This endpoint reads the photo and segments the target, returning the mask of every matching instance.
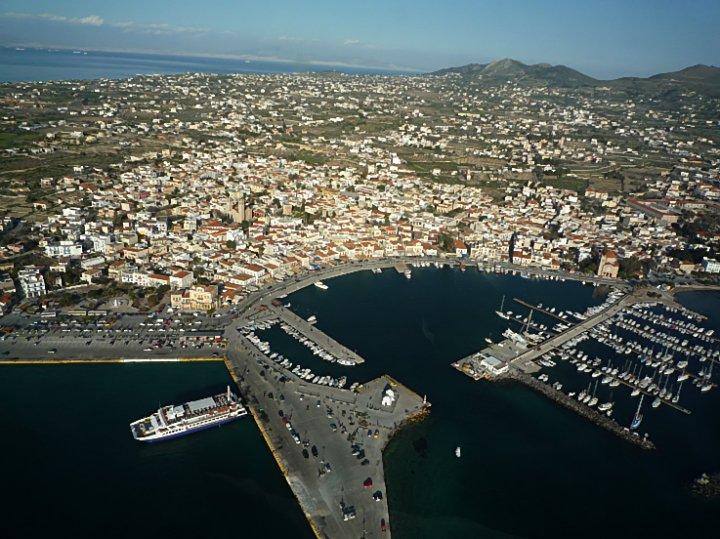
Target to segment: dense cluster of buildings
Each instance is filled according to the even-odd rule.
[[[720,244],[717,230],[708,227],[695,243],[682,234],[682,223],[719,208],[717,118],[681,101],[676,108],[662,108],[657,102],[562,90],[525,88],[508,85],[493,89],[465,87],[453,78],[363,77],[311,75],[247,75],[227,77],[188,75],[91,82],[78,91],[76,83],[57,83],[95,98],[55,108],[68,118],[38,123],[45,135],[28,148],[11,149],[13,155],[41,149],[50,155],[73,146],[95,147],[107,143],[124,150],[110,167],[84,166],[81,157],[71,173],[40,179],[40,187],[47,195],[34,203],[44,218],[33,220],[32,233],[48,262],[42,267],[21,268],[16,279],[25,298],[34,298],[71,283],[114,283],[163,291],[174,309],[206,311],[236,301],[264,284],[313,268],[355,260],[403,256],[446,256],[556,270],[589,271],[611,278],[653,271],[670,274],[719,272],[712,246]],[[21,84],[10,93],[15,102],[50,101],[54,85]],[[607,172],[628,167],[635,162],[643,181],[631,194]],[[704,261],[689,262],[677,256],[678,249],[705,248]],[[627,271],[627,259],[639,263]]]

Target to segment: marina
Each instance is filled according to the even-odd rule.
[[[545,307],[514,298],[516,303],[530,310],[525,318],[504,310],[505,297],[496,313],[503,320],[518,322],[522,326],[518,332],[507,329],[503,334],[505,340],[489,346],[454,363],[455,368],[475,379],[519,381],[623,438],[646,449],[655,448],[646,431],[641,437],[637,432],[643,420],[642,403],[647,396],[651,410],[664,405],[688,416],[692,411],[679,403],[683,384],[687,380],[704,394],[717,386],[712,379],[713,365],[720,352],[715,345],[714,330],[697,325],[704,317],[676,303],[672,298],[648,289],[639,289],[629,293],[611,291],[603,304],[589,308],[583,313],[562,311],[553,307]],[[626,427],[614,419],[615,391],[620,385],[629,389],[631,398],[639,398],[637,408]],[[577,372],[589,375],[587,388],[577,388],[577,380],[572,380],[574,388],[568,389],[569,384],[555,380],[550,384],[550,374],[559,363],[569,363]],[[590,357],[586,341],[605,347],[602,357]],[[534,312],[556,322],[552,328],[532,321]],[[607,394],[605,387],[610,390],[607,400],[601,400],[601,394]]]
[[[579,283],[527,278],[509,273],[497,274],[439,264],[415,265],[409,281],[403,272],[360,271],[329,282],[327,290],[311,286],[283,295],[282,305],[265,298],[225,331],[226,364],[263,436],[316,535],[358,534],[416,536],[416,495],[393,493],[393,484],[414,484],[410,478],[396,476],[407,465],[421,472],[420,478],[433,473],[421,456],[427,452],[446,469],[453,462],[483,469],[477,459],[506,460],[478,441],[488,434],[477,430],[482,425],[497,437],[553,435],[553,452],[562,447],[555,424],[565,416],[545,409],[532,395],[571,411],[598,432],[585,431],[576,421],[570,423],[607,454],[617,450],[602,434],[607,430],[645,450],[670,443],[654,417],[669,409],[679,418],[695,419],[699,397],[714,399],[712,330],[705,327],[705,318],[674,303],[666,294],[658,304],[648,291],[603,290]],[[458,351],[476,345],[482,352],[457,357],[507,357],[507,362],[490,363],[497,371],[489,395],[479,397],[477,387],[454,375],[445,376],[440,365]],[[533,425],[516,433],[515,420],[497,418],[479,408],[468,423],[463,403],[479,398],[492,408],[492,402],[516,402]],[[366,322],[359,326],[340,315],[347,301],[357,304],[349,290],[364,290],[378,314],[359,312]],[[483,298],[482,332],[475,331],[477,320],[462,306],[446,323],[447,311],[433,308],[450,301],[459,306],[468,295]],[[329,335],[346,350],[361,349],[365,361],[351,365],[332,360],[322,335]],[[505,478],[483,471],[483,482],[520,481],[505,465]],[[287,312],[305,331],[301,332],[276,314],[279,309]],[[461,338],[449,342],[442,336],[456,331],[448,323],[462,327]],[[431,421],[417,421],[428,415],[430,399],[439,415]],[[427,400],[396,380],[430,392]],[[434,497],[452,499],[450,484]],[[649,358],[633,367],[628,359],[644,354]],[[673,372],[669,360],[651,359],[674,352]],[[558,296],[549,286],[573,291]],[[536,458],[524,453],[520,460],[539,463]],[[684,346],[703,355],[681,354]],[[495,516],[483,511],[483,521],[492,522]],[[280,335],[288,342],[275,348]],[[423,449],[425,436],[430,440],[429,450]],[[530,418],[543,412],[543,422]],[[516,394],[514,386],[531,390]],[[652,382],[640,384],[650,372]],[[493,512],[502,514],[502,508],[494,504]],[[412,489],[421,492],[423,481]],[[523,466],[524,474],[535,474]]]

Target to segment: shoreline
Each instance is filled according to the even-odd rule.
[[[156,358],[95,358],[97,359],[69,358],[15,359],[0,360],[0,366],[21,366],[44,365],[67,365],[114,364],[140,364],[163,363],[215,363],[224,361],[222,357],[193,357],[167,358],[160,357]]]

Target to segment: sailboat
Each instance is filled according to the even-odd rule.
[[[508,314],[507,314],[503,311],[504,307],[505,295],[503,295],[501,303],[500,309],[495,311],[498,316],[506,320],[510,319],[509,318]]]
[[[639,402],[638,407],[634,416],[630,428],[635,431],[640,425],[644,416],[640,413],[644,397],[643,393]]]
[[[682,388],[682,380],[679,384],[678,390],[677,390],[676,394],[672,397],[672,401],[673,403],[677,403],[679,400],[680,392]]]

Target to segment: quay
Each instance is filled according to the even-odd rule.
[[[301,272],[284,280],[273,283],[249,295],[238,303],[239,312],[252,316],[258,313],[252,309],[263,303],[270,303],[271,300],[279,298],[311,285],[318,280],[327,280],[337,277],[365,270],[394,268],[396,264],[403,264],[409,267],[415,264],[428,263],[451,267],[470,264],[476,265],[479,271],[505,273],[542,278],[580,281],[584,283],[589,283],[607,285],[626,290],[630,288],[627,282],[621,279],[613,279],[584,274],[549,270],[516,265],[505,262],[486,262],[481,260],[430,256],[423,257],[391,257],[349,262],[326,266],[315,270]]]
[[[364,359],[356,353],[341,344],[302,318],[286,307],[279,307],[272,305],[269,308],[278,319],[292,327],[305,337],[313,342],[341,362],[348,365],[355,365],[364,363]]]
[[[529,375],[514,370],[508,372],[505,378],[519,382],[542,394],[556,402],[586,418],[595,424],[609,431],[627,441],[647,450],[655,449],[655,445],[646,435],[642,436],[626,427],[622,426],[614,420],[591,407],[540,381]]]
[[[390,524],[382,451],[395,432],[407,423],[423,417],[429,409],[424,399],[386,375],[364,384],[353,391],[308,383],[271,360],[235,329],[229,327],[226,332],[229,343],[226,356],[226,365],[286,479],[302,508],[316,536],[336,538],[365,537],[390,537]],[[385,532],[380,531],[383,519],[389,529]],[[395,398],[388,403],[388,389]],[[373,495],[378,492],[383,497],[376,501]]]
[[[146,358],[57,358],[15,359],[0,360],[0,365],[53,365],[92,364],[124,364],[157,363],[178,363],[201,362],[221,362],[224,358],[212,356],[214,357],[178,357],[172,358],[168,357]]]

